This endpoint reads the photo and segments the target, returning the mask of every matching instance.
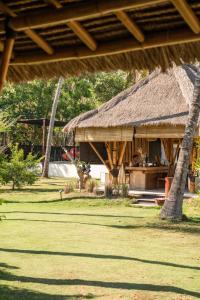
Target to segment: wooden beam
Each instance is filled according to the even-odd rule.
[[[112,154],[113,160],[113,164],[116,168],[117,164],[117,143],[115,140],[113,143],[113,147],[112,151],[113,155]]]
[[[103,164],[107,167],[106,168],[110,171],[110,169],[103,158],[102,157],[96,148],[93,144],[94,143],[90,142],[89,143],[91,147],[94,151]]]
[[[159,4],[167,1],[165,0],[108,0],[100,0],[96,1],[90,1],[87,5],[83,2],[70,5],[70,10],[68,6],[66,6],[61,9],[56,10],[50,9],[44,9],[40,12],[30,14],[15,18],[10,21],[10,27],[17,31],[22,31],[30,28],[34,29],[52,25],[64,24],[70,21],[78,21],[89,18],[94,17],[98,17],[106,14],[115,12],[121,10],[137,8],[147,7],[151,5]]]
[[[80,23],[81,22],[75,21],[69,21],[71,22],[67,22],[68,27],[70,27],[70,28],[79,38],[87,47],[93,51],[95,51],[97,48],[97,44],[96,42],[91,35]]]
[[[118,11],[115,13],[117,17],[128,30],[139,42],[144,42],[145,37],[144,36],[144,35],[138,26],[129,16],[126,12],[122,11]]]
[[[186,0],[171,0],[171,1],[175,7],[179,12],[185,21],[189,26],[193,32],[197,34],[200,33],[200,22],[198,18],[193,11],[191,7],[187,2]]]
[[[41,48],[48,54],[52,55],[54,52],[53,48],[39,35],[33,30],[31,29],[27,29],[23,32],[31,39]]]
[[[111,169],[113,169],[113,165],[111,151],[110,144],[107,142],[105,142],[105,145],[108,157],[109,162]]]
[[[96,42],[93,38],[91,34],[80,24],[80,22],[71,20],[73,21],[70,21],[65,24],[79,37],[79,38],[87,47],[93,51],[95,51],[97,47],[97,43]],[[57,0],[48,0],[44,1],[52,5],[56,8],[59,9],[63,8],[62,4]]]
[[[124,142],[122,147],[118,162],[118,166],[121,166],[125,151],[127,143],[128,142]]]
[[[94,52],[83,46],[77,47],[75,49],[67,47],[56,51],[56,53],[50,56],[43,54],[35,52],[27,53],[21,53],[12,61],[11,65],[32,65],[40,63],[46,63],[62,61],[69,60],[77,60],[95,57],[101,57],[101,56],[118,54],[133,51],[131,52],[142,50],[156,48],[164,46],[168,46],[186,43],[196,42],[200,42],[200,34],[195,34],[188,30],[183,31],[178,30],[176,31],[174,30],[170,32],[163,32],[159,34],[153,34],[146,37],[145,42],[141,44],[136,41],[132,39],[124,39],[106,42],[99,45],[96,51]]]
[[[14,45],[14,40],[16,40],[12,37],[8,37],[7,39],[6,37],[4,48],[2,55],[1,63],[0,68],[0,92],[2,89],[7,76],[8,70],[9,65],[12,54],[13,49]]]
[[[53,49],[41,36],[37,34],[34,30],[27,28],[28,29],[24,30],[24,33],[31,39],[41,48],[48,54],[53,54]],[[0,1],[0,10],[5,14],[13,18],[17,18],[17,14],[5,4],[4,5],[3,1]]]

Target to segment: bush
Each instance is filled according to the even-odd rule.
[[[67,194],[74,191],[77,187],[77,180],[71,180],[67,182],[64,188],[64,194]]]
[[[1,155],[0,160],[1,160],[0,165],[0,181],[3,185],[4,184],[12,183],[12,187],[13,191],[16,187],[19,188],[26,184],[30,185],[34,184],[37,179],[39,175],[39,169],[38,165],[41,159],[38,159],[30,153],[28,155],[25,159],[24,156],[24,151],[21,149],[19,149],[18,145],[16,145],[11,147],[11,158],[9,159],[5,156]]]
[[[90,179],[88,180],[87,180],[86,184],[86,188],[87,192],[92,193],[94,192],[94,190],[98,185],[98,181],[94,179]]]

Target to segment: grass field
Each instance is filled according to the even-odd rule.
[[[132,299],[143,300],[166,299],[187,300],[200,298],[200,211],[198,203],[185,205],[185,211],[190,218],[189,222],[178,224],[158,221],[158,208],[143,208],[135,207],[126,200],[110,200],[90,198],[86,195],[70,194],[67,199],[60,200],[59,190],[64,184],[64,180],[60,179],[41,180],[32,187],[18,191],[11,191],[7,188],[3,188],[0,198],[6,201],[0,208],[0,214],[6,217],[0,224],[0,300],[46,299]]]

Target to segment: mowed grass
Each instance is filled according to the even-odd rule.
[[[0,208],[0,214],[6,217],[0,224],[0,300],[47,299],[133,299],[141,300],[166,299],[186,300],[200,298],[200,214],[198,202],[185,204],[185,210],[191,221],[179,224],[159,221],[158,216],[159,212],[158,208],[140,208],[130,204],[127,200],[111,200],[99,199],[76,193],[65,195],[66,199],[61,201],[59,191],[64,185],[65,179],[49,179],[40,181],[32,187],[12,192],[7,187],[3,189],[0,198],[6,201]]]

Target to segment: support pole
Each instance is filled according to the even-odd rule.
[[[53,132],[55,119],[57,107],[61,92],[61,89],[64,81],[63,77],[60,77],[58,83],[57,88],[55,92],[52,108],[51,116],[49,126],[47,140],[46,147],[46,151],[44,165],[42,176],[48,178],[49,164],[50,161],[51,147]]]
[[[93,150],[101,161],[106,167],[108,170],[109,172],[110,170],[109,166],[108,166],[103,158],[96,148],[92,142],[89,142],[90,145]]]
[[[6,39],[4,45],[1,62],[0,69],[0,91],[2,91],[3,86],[6,80],[7,75],[10,61],[12,56],[13,46],[14,48],[15,35],[14,31],[9,28],[6,23],[5,28],[6,26]]]

